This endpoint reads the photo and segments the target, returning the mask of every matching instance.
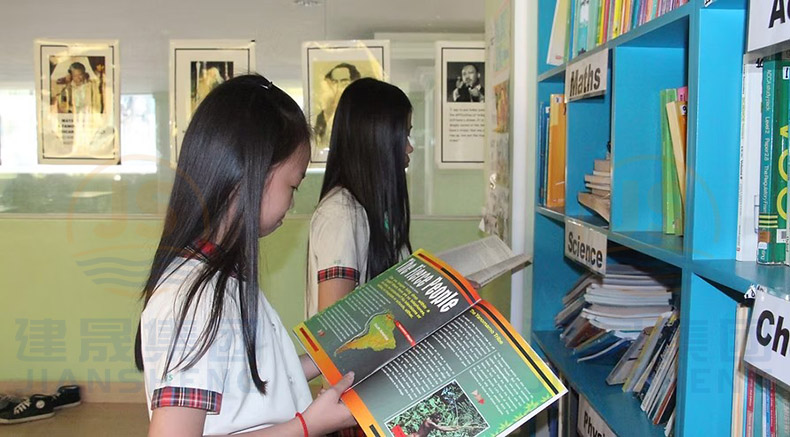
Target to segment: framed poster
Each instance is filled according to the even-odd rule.
[[[170,40],[170,115],[171,143],[171,161],[175,167],[178,158],[181,144],[192,114],[203,99],[214,87],[235,76],[246,74],[255,70],[255,40]]]
[[[389,80],[390,59],[389,40],[353,40],[349,41],[303,42],[303,81],[305,101],[305,111],[314,134],[314,138],[311,150],[311,167],[322,167],[326,164],[329,148],[329,142],[335,109],[343,91],[351,82],[364,77],[371,77],[385,81]]]
[[[444,169],[478,169],[483,167],[484,161],[485,129],[485,42],[440,42],[436,42],[436,136],[435,159],[438,167]]]
[[[34,57],[38,136],[38,163],[43,164],[96,164],[112,165],[120,163],[119,136],[120,126],[119,57],[117,40],[34,40]]]

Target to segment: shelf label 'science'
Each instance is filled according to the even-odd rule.
[[[606,235],[598,231],[587,226],[583,223],[574,219],[566,218],[565,223],[565,256],[582,264],[592,271],[604,274],[606,270],[607,248],[607,239]]]
[[[566,102],[604,94],[607,88],[608,62],[608,50],[602,50],[593,55],[572,63],[568,67],[565,76],[565,90]]]
[[[752,51],[790,40],[790,8],[786,1],[780,0],[749,1],[748,51]]]
[[[786,300],[764,292],[757,292],[749,328],[746,349],[744,357],[745,361],[778,380],[790,385],[790,302]]]
[[[616,435],[609,427],[596,411],[592,408],[584,396],[579,395],[579,400],[577,424],[577,430],[580,436],[587,437],[599,437],[603,436],[610,437],[616,437]]]

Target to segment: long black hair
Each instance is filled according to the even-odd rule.
[[[352,83],[343,92],[336,109],[325,174],[320,196],[321,200],[334,188],[339,186],[348,190],[363,207],[367,215],[370,233],[367,262],[367,280],[374,277],[398,262],[401,249],[405,246],[411,253],[411,245],[409,240],[410,210],[405,171],[405,151],[410,127],[409,122],[412,106],[407,96],[397,87],[372,78],[363,78]]]
[[[171,265],[183,259],[184,249],[199,239],[216,243],[220,250],[209,253],[195,279],[184,293],[183,303],[177,316],[173,342],[167,357],[164,374],[176,368],[187,369],[196,364],[207,351],[215,339],[226,305],[236,305],[241,319],[241,328],[251,377],[258,390],[265,394],[266,384],[258,373],[255,347],[259,297],[258,278],[259,232],[262,194],[270,171],[295,153],[306,153],[310,137],[309,128],[300,107],[286,94],[260,75],[247,75],[234,78],[218,86],[201,102],[194,114],[184,136],[162,234],[142,296],[145,306]],[[210,300],[210,316],[192,351],[173,364],[174,350],[190,308],[193,314],[202,298]],[[138,327],[135,349],[135,360],[138,369],[143,370],[140,331]],[[238,277],[238,300],[225,300],[226,292],[231,292],[229,283],[233,277]]]

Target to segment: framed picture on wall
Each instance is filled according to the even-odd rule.
[[[485,122],[485,42],[446,42],[438,41],[436,45],[436,135],[435,160],[438,167],[444,169],[478,169],[483,167],[484,160]]]
[[[305,111],[314,133],[314,140],[311,150],[311,167],[323,167],[327,160],[335,108],[343,91],[351,82],[364,77],[372,77],[380,80],[389,81],[390,59],[389,40],[353,40],[349,41],[303,42],[303,85],[305,100]]]
[[[206,95],[215,87],[235,76],[255,71],[255,40],[170,40],[170,121],[171,143],[171,161],[174,166],[178,159],[181,144],[192,114]]]
[[[120,127],[119,57],[117,40],[34,40],[35,87],[36,91],[38,138],[38,162],[42,164],[120,164],[119,133]]]

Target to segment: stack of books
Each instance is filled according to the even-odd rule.
[[[645,328],[654,326],[659,319],[672,313],[673,308],[671,304],[673,295],[672,291],[676,284],[677,277],[673,275],[662,275],[641,270],[625,265],[609,265],[605,275],[601,277],[590,274],[584,275],[563,298],[564,307],[555,318],[555,325],[562,330],[561,337],[567,347],[572,348],[579,361],[608,357],[619,356],[640,334]]]
[[[579,203],[589,208],[601,216],[608,222],[610,221],[611,199],[611,161],[609,155],[607,158],[602,160],[595,159],[594,163],[593,174],[585,174],[585,186],[590,191],[578,193],[578,199]]]
[[[594,360],[598,363],[611,363],[613,367],[605,382],[611,385],[622,384],[625,392],[633,392],[641,402],[641,407],[654,424],[667,423],[670,430],[673,418],[677,372],[679,329],[679,317],[674,305],[674,291],[678,286],[679,278],[676,273],[657,270],[648,270],[626,265],[608,265],[606,275],[598,276],[591,273],[583,276],[563,298],[564,307],[555,318],[555,324],[561,332],[560,337],[579,362]]]

